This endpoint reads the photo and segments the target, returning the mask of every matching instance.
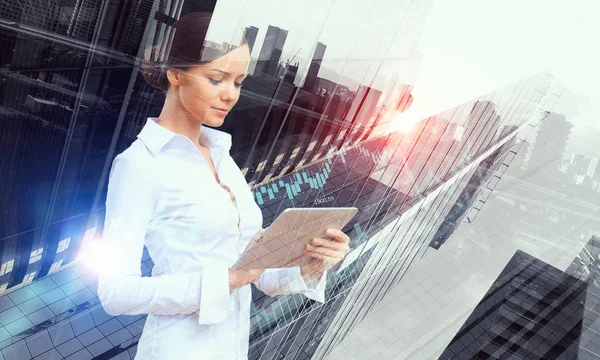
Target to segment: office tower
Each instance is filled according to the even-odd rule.
[[[584,169],[585,171],[585,175],[588,177],[592,178],[594,175],[598,166],[598,159],[594,158],[588,158],[586,162],[586,165]]]
[[[592,185],[596,180],[598,168],[598,159],[586,156],[582,154],[573,154],[569,163],[566,168],[567,168],[567,173],[569,177],[569,181],[577,185]]]
[[[152,0],[140,0],[140,2],[129,8],[129,11],[124,11],[120,16],[124,18],[120,23],[119,31],[116,35],[122,34],[121,38],[115,40],[113,47],[122,52],[129,55],[136,56],[143,39],[145,27],[141,26],[151,15],[153,8],[153,4]],[[157,25],[161,23],[158,21]]]
[[[361,85],[358,89],[353,101],[347,113],[345,121],[348,126],[353,127],[349,134],[350,137],[354,142],[366,139],[377,125],[376,108],[383,93],[379,90],[369,86]]]
[[[600,293],[600,266],[600,238],[593,236],[564,272],[520,250],[515,253],[487,292],[439,358],[440,360],[460,358],[515,358],[536,360],[594,358],[600,343],[600,339],[597,335],[600,330],[600,320],[598,300]]]
[[[502,136],[490,125],[490,134],[480,133],[490,141],[477,155],[468,154],[472,150],[464,145],[469,141],[468,134],[460,141],[443,141],[452,138],[454,118],[440,115],[421,121],[413,131],[402,135],[388,134],[368,138],[358,146],[341,146],[306,166],[252,189],[252,195],[263,211],[265,227],[269,225],[282,209],[293,206],[357,206],[362,210],[344,230],[350,236],[352,253],[336,268],[341,273],[326,290],[327,302],[320,307],[298,294],[271,298],[253,289],[249,359],[291,358],[295,357],[321,359],[401,280],[411,264],[419,259],[471,179],[486,162],[495,162],[494,154],[511,139]],[[99,232],[98,223],[88,223],[88,216],[80,216],[50,224],[44,243],[34,230],[12,236],[8,233],[2,245],[5,255],[0,266],[0,288],[6,292],[3,323],[9,334],[2,350],[5,354],[21,354],[10,359],[26,359],[33,356],[24,342],[42,344],[34,339],[57,339],[46,348],[30,347],[35,351],[50,352],[65,357],[79,351],[110,358],[126,352],[133,355],[145,322],[145,316],[111,317],[105,313],[94,291],[94,277],[80,264],[69,266],[77,254],[76,242],[86,243]],[[516,102],[529,101],[531,94],[544,88],[530,88],[531,80],[525,79],[506,92],[497,108],[509,108]],[[306,121],[296,121],[287,135],[288,143],[304,147],[306,140],[319,141],[323,136],[312,137],[314,131]],[[502,129],[517,129],[523,127],[530,111],[523,107],[522,112],[500,117]],[[146,276],[150,274],[153,264],[146,250],[142,255],[141,272]],[[66,200],[59,199],[53,210],[62,216],[69,214]],[[28,314],[16,311],[27,301],[38,304],[40,308]],[[369,88],[364,87],[361,93],[363,107],[370,112]],[[33,207],[28,212],[19,207],[17,212],[24,219],[32,218],[37,208]],[[472,109],[474,103],[470,102],[449,111],[446,115]],[[533,82],[543,84],[551,80],[541,73]],[[29,185],[35,184],[36,178],[17,178]],[[30,159],[41,158],[39,153],[25,152]],[[29,194],[25,199],[36,199],[45,192]],[[10,201],[11,209],[28,201]],[[19,225],[25,229],[34,227],[35,222]],[[257,159],[251,166],[259,166],[264,159]],[[301,157],[315,155],[308,150]],[[296,149],[290,148],[286,153],[295,154]],[[304,109],[289,109],[304,114]],[[362,110],[352,109],[359,117]],[[411,189],[411,195],[399,189]],[[73,342],[79,344],[76,348],[68,346]]]
[[[293,65],[289,64],[282,68],[284,69],[284,70],[281,75],[284,76],[284,81],[288,83],[293,85],[298,71],[298,62],[297,62]]]
[[[582,323],[586,299],[586,282],[564,273],[558,269],[518,249],[513,256],[442,354],[439,359],[474,358],[513,358],[539,360],[565,358],[572,359],[578,353],[579,339],[583,330]]]
[[[179,17],[192,12],[210,12],[210,13],[214,12],[215,7],[218,0],[200,0],[202,1],[194,0],[186,0],[181,2],[181,12]]]
[[[585,171],[586,159],[585,155],[581,154],[573,154],[571,158],[571,171],[573,175],[574,176],[578,175],[582,175]]]
[[[207,10],[215,1],[144,1],[106,2],[94,28],[106,30],[96,42],[29,31],[26,26],[0,29],[4,44],[28,43],[0,53],[11,67],[0,70],[0,104],[2,109],[0,141],[5,161],[0,162],[0,234],[0,350],[6,359],[55,358],[133,358],[147,316],[109,316],[98,301],[95,274],[80,257],[87,246],[102,235],[106,188],[113,158],[131,145],[149,116],[159,115],[165,94],[145,84],[137,68],[140,53],[161,38],[171,21],[195,9]],[[271,26],[259,69],[270,75],[246,79],[238,102],[223,124],[232,135],[232,157],[239,166],[247,162],[247,174],[262,172],[271,177],[249,188],[263,214],[265,228],[287,207],[358,206],[362,212],[345,228],[352,251],[327,277],[326,302],[320,306],[301,294],[268,297],[253,287],[249,359],[324,359],[334,346],[401,280],[408,269],[418,261],[477,169],[510,140],[499,137],[494,121],[483,123],[479,135],[484,139],[477,155],[464,145],[471,141],[468,131],[460,141],[454,141],[454,125],[460,120],[452,114],[468,114],[474,103],[461,104],[444,114],[415,124],[415,129],[401,134],[378,132],[380,104],[387,94],[368,83],[322,79],[333,103],[319,115],[308,106],[314,97],[289,83],[297,66],[292,59],[285,82],[274,78],[278,64],[288,62],[281,54],[288,32]],[[522,128],[531,113],[532,95],[548,93],[544,86],[553,78],[541,73],[494,94],[503,101],[496,104],[501,129],[512,126]],[[414,43],[426,18],[427,1],[420,1],[418,8],[407,7],[410,26],[398,21],[399,38]],[[91,29],[83,20],[93,18],[84,11],[72,21],[80,39],[89,38]],[[147,251],[142,252],[140,267],[142,276],[150,276],[154,265]],[[339,40],[328,39],[328,53],[336,46],[349,51],[347,36]],[[299,19],[310,15],[310,7],[294,6]],[[94,2],[81,0],[79,9],[93,9]],[[361,14],[343,26],[370,20]],[[19,2],[9,2],[11,11],[20,12]],[[378,69],[379,58],[367,65]],[[490,94],[476,100],[489,101]]]
[[[41,2],[37,2],[32,0],[7,0],[0,3],[0,17],[4,20],[17,22],[24,25],[28,25],[49,32],[55,32],[59,29],[61,22],[61,16],[63,13],[67,16],[69,8],[69,0],[50,0]]]
[[[508,109],[523,100],[520,110],[515,112],[490,112],[487,117],[493,120],[481,124],[482,131],[466,132],[461,140],[441,141],[455,132],[455,127],[448,126],[442,131],[431,130],[436,119],[447,119],[448,124],[457,122],[463,114],[469,114],[473,109],[473,101],[419,122],[411,131],[400,134],[390,134],[383,152],[374,154],[364,149],[378,149],[377,137],[358,147],[370,161],[365,160],[352,162],[347,158],[348,168],[357,173],[372,166],[376,169],[371,175],[388,189],[372,188],[372,198],[388,200],[392,203],[373,208],[361,203],[361,207],[369,208],[367,218],[372,215],[381,222],[365,236],[370,239],[361,248],[361,254],[369,254],[367,261],[359,261],[360,257],[349,259],[346,266],[356,266],[363,269],[345,298],[342,305],[335,315],[326,316],[333,325],[328,329],[313,356],[321,359],[343,339],[346,333],[368,313],[375,303],[384,297],[395,284],[401,281],[409,266],[408,259],[418,259],[433,239],[447,215],[451,214],[456,203],[474,175],[481,169],[492,169],[489,164],[497,164],[497,155],[502,153],[502,147],[509,148],[517,133],[539,115],[536,101],[526,97],[537,91],[532,89],[525,90],[529,95],[520,92],[525,81],[499,91],[508,97],[495,102],[495,109]],[[547,93],[552,83],[550,79],[543,76],[535,80],[542,94]],[[470,142],[477,144],[481,139],[485,139],[477,153],[472,154],[474,147],[465,146]],[[397,212],[402,214],[400,220],[394,220],[390,213]],[[487,95],[477,100],[482,103],[490,100]],[[476,184],[472,183],[469,191],[476,192]],[[406,190],[417,189],[412,197]],[[366,225],[360,223],[359,229],[364,231]],[[335,294],[341,294],[344,288],[340,288]],[[366,270],[378,268],[377,273]],[[471,139],[475,134],[479,134],[477,139]],[[398,164],[391,167],[384,164]]]
[[[250,52],[251,54],[253,50],[253,49],[259,29],[253,26],[249,26],[245,28],[242,36],[242,40],[245,40],[248,44]]]
[[[99,12],[104,1],[102,0],[77,0],[72,15],[68,30],[69,35],[79,40],[89,41],[91,40],[97,25],[97,20],[100,15]]]
[[[277,69],[281,58],[282,52],[287,36],[288,31],[275,26],[269,25],[258,59],[256,69],[260,73],[269,75],[275,77],[277,74]]]
[[[472,212],[475,202],[478,206],[482,206],[486,203],[478,199],[483,191],[491,191],[494,189],[488,185],[499,168],[504,165],[503,161],[516,142],[516,133],[513,133],[508,141],[486,159],[478,165],[477,170],[472,175],[448,214],[437,230],[429,246],[437,250],[446,242],[461,223],[466,220],[469,221],[468,217],[470,209]],[[479,207],[476,211],[480,210]]]
[[[600,182],[600,166],[596,166],[594,173],[591,176],[593,181],[595,181]]]
[[[526,153],[524,167],[526,171],[541,177],[554,177],[558,171],[560,164],[572,126],[566,119],[564,115],[556,113],[549,113],[540,123],[536,128],[534,136],[531,141]],[[581,159],[581,167],[583,168],[585,159]],[[579,160],[575,165],[579,167]]]
[[[496,110],[496,103],[489,101],[476,101],[473,106],[467,118],[466,123],[462,129],[460,139],[459,141],[465,141],[467,147],[471,148],[471,154],[477,154],[479,149],[489,144],[490,139],[492,139],[499,129],[500,121],[501,120]]]
[[[315,47],[310,64],[303,87],[306,90],[310,92],[314,92],[318,84],[317,78],[324,56],[327,46],[319,41]]]

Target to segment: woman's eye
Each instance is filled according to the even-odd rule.
[[[221,83],[223,81],[221,80],[212,78],[208,78],[208,79],[211,83],[216,85]],[[239,88],[243,86],[241,82],[235,82],[234,85]]]

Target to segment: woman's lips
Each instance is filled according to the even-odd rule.
[[[219,115],[223,116],[227,115],[228,111],[227,109],[218,108],[214,108],[213,106],[213,108]]]

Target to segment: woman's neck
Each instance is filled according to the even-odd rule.
[[[167,95],[167,99],[166,99],[160,114],[157,120],[157,123],[169,130],[177,134],[188,137],[195,145],[201,147],[199,143],[199,139],[202,123],[189,114],[177,100]]]

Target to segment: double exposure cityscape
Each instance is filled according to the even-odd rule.
[[[327,0],[322,2],[239,0],[5,0],[0,2],[0,322],[0,359],[182,359],[159,349],[180,346],[169,327],[187,330],[184,320],[203,330],[194,341],[211,343],[211,347],[179,348],[185,359],[253,360],[424,359],[600,359],[600,112],[570,112],[565,104],[576,98],[570,85],[557,73],[540,68],[497,84],[484,77],[489,87],[459,99],[451,93],[441,106],[430,104],[423,84],[432,55],[421,48],[440,0]],[[324,274],[315,292],[303,290],[267,293],[258,281],[248,281],[225,301],[234,322],[198,323],[218,290],[227,286],[204,259],[218,259],[228,237],[213,231],[215,245],[199,255],[172,238],[157,238],[157,220],[181,233],[196,218],[211,218],[225,206],[238,216],[227,224],[241,249],[251,240],[248,202],[260,209],[262,228],[268,229],[285,210],[300,208],[358,208],[358,213],[340,229],[347,237],[348,250]],[[224,87],[230,73],[209,85],[186,84],[182,76],[220,61],[231,69],[238,53],[248,57],[242,83],[228,88],[237,97],[220,127],[196,114],[171,118],[178,127],[164,128],[160,152],[141,134],[160,117],[163,125],[170,105],[195,110],[203,100],[201,86]],[[99,274],[122,271],[117,254],[106,246],[107,220],[118,204],[134,203],[116,242],[134,262],[134,271],[125,275],[143,285],[122,297],[134,311],[116,313],[99,283]],[[198,161],[199,170],[190,170],[188,180],[199,196],[181,192],[180,208],[167,213],[179,199],[169,192],[183,182],[174,162],[187,160],[178,138],[212,151],[215,177],[231,196],[209,195],[209,175],[211,155]],[[107,196],[117,173],[115,157],[143,148],[156,176],[134,177],[135,169],[151,168],[147,159],[129,169],[127,190]],[[191,119],[205,119],[202,129],[230,140],[225,153],[216,153],[218,140],[186,139],[183,129]],[[169,61],[181,51],[180,40],[209,58],[179,69]],[[136,195],[165,182],[161,201],[151,210]],[[185,290],[174,280],[189,269],[202,269],[197,285]],[[187,33],[180,20],[193,18],[201,13],[208,31]],[[169,90],[157,88],[148,72],[147,63],[155,64]],[[151,313],[133,298],[144,294],[162,310]],[[149,213],[134,248],[131,233],[138,228],[137,215]],[[187,292],[197,302],[185,306],[177,294]],[[301,268],[291,267],[268,270],[288,274]],[[287,277],[276,280],[283,290],[289,287]],[[248,294],[248,306],[239,304],[241,294]],[[308,224],[296,228],[296,242]],[[184,204],[205,201],[191,210]],[[307,277],[298,278],[302,286],[309,286]],[[194,265],[182,266],[177,259],[185,259]],[[560,51],[549,48],[548,58]]]

